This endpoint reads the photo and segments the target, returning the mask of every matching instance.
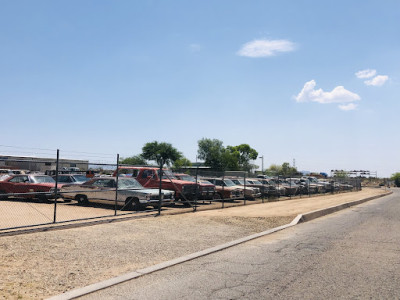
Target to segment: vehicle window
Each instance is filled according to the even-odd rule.
[[[224,185],[229,186],[235,186],[236,184],[232,181],[228,179],[225,179],[224,184]]]
[[[52,177],[48,176],[34,176],[32,177],[31,177],[35,183],[55,183],[55,181]]]
[[[222,180],[215,180],[215,185],[224,186],[224,184]]]
[[[167,170],[163,170],[163,174],[162,179],[177,179],[173,174],[171,171]],[[158,169],[157,171],[158,177],[160,173],[160,172]]]
[[[142,173],[142,178],[146,178],[150,176],[153,176],[154,172],[153,174],[153,170],[144,170]]]
[[[110,179],[102,179],[94,181],[92,185],[95,186],[102,187],[106,187],[110,188],[115,187],[115,185],[114,180]]]
[[[27,179],[28,181],[28,177],[26,176],[17,176],[9,180],[9,182],[18,183],[22,183],[26,181]]]
[[[75,181],[84,182],[89,180],[90,178],[85,177],[87,176],[81,175],[75,175],[73,176],[75,180]]]
[[[181,176],[181,180],[195,182],[196,181],[194,177],[188,175],[186,176]]]
[[[132,178],[120,178],[118,181],[118,188],[123,189],[142,189],[143,187],[136,179]]]
[[[71,182],[71,180],[69,176],[59,176],[58,178],[58,182],[63,182],[68,183],[66,182]]]

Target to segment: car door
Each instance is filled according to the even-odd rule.
[[[95,202],[107,204],[111,204],[115,203],[115,180],[112,178],[102,178],[97,180],[92,183],[92,187],[94,187],[90,193],[90,200],[96,201]]]
[[[34,192],[34,190],[30,184],[29,181],[29,176],[25,175],[19,175],[21,176],[16,176],[10,179],[7,183],[7,192],[12,193],[23,193]]]

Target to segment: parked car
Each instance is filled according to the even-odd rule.
[[[260,182],[266,185],[269,185],[273,187],[274,188],[270,190],[275,190],[275,195],[273,196],[284,196],[286,192],[286,189],[282,186],[276,183],[275,182],[272,178],[264,179],[259,178]]]
[[[214,185],[207,181],[203,181],[198,178],[197,181],[198,188],[197,189],[197,199],[204,200],[210,200],[214,199],[215,192],[216,190],[215,185]],[[174,173],[174,175],[177,179],[185,181],[188,181],[196,183],[196,178],[190,175],[182,173]]]
[[[54,198],[54,194],[55,182],[52,177],[45,175],[36,175],[25,174],[21,175],[14,175],[0,181],[0,194],[4,194],[0,197],[5,200],[9,196],[13,196],[25,198],[36,198],[43,201]],[[14,194],[12,195],[4,195],[5,194]],[[63,186],[60,183],[59,187]]]
[[[252,187],[247,181],[247,179],[245,183],[244,179],[240,178],[236,178],[230,177],[228,178],[235,183],[238,186],[244,190],[244,194],[246,199],[254,200],[255,199],[261,197],[261,193],[260,188],[256,187]]]
[[[213,178],[203,177],[202,179],[210,182],[215,185],[216,189],[215,199],[227,199],[231,200],[238,199],[243,199],[244,197],[244,192],[243,188],[239,187],[229,179]]]
[[[271,185],[263,184],[260,180],[260,178],[248,178],[250,179],[246,179],[248,185],[252,187],[256,187],[260,189],[261,195],[261,196],[266,197],[272,196],[276,195],[276,188]]]
[[[80,204],[85,204],[89,202],[93,202],[107,204],[115,204],[115,199],[117,187],[117,177],[98,177],[79,185],[64,185],[60,191],[62,198],[67,199],[74,199]],[[159,201],[159,191],[155,189],[145,189],[135,178],[121,177],[118,180],[117,205],[121,206],[128,209],[140,210],[148,206],[158,207]],[[171,204],[174,200],[174,192],[167,190],[161,190],[162,204],[163,205]]]
[[[175,191],[174,200],[182,201],[185,205],[189,204],[185,200],[191,200],[195,199],[196,191],[197,190],[196,183],[190,181],[180,180],[175,177],[171,171],[167,170],[163,170],[163,174],[161,180],[161,185],[162,189]],[[159,168],[153,167],[124,167],[126,166],[118,168],[118,176],[123,175],[134,178],[144,187],[149,188],[159,188],[160,180]],[[112,176],[116,176],[117,172],[116,170]]]
[[[90,180],[91,179],[82,174],[59,174],[58,177],[58,182],[62,184],[81,184]],[[54,174],[53,179],[56,180],[56,176]]]
[[[291,181],[288,181],[284,179],[278,178],[280,179],[275,178],[274,181],[280,186],[284,187],[285,191],[285,196],[292,196],[297,194],[299,190],[299,189],[298,185],[294,184],[293,185]]]

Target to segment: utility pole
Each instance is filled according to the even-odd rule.
[[[262,166],[261,169],[263,175],[264,173],[264,156],[260,156],[259,158],[261,158],[262,162]]]

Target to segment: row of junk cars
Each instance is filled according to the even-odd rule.
[[[323,180],[310,176],[304,176],[300,178],[291,178],[271,177],[264,175],[259,175],[255,178],[232,176],[217,177],[211,176],[192,176],[185,173],[174,173],[169,170],[163,170],[160,179],[160,170],[155,167],[130,167],[124,166],[114,171],[113,175],[104,175],[96,174],[92,171],[61,170],[57,177],[54,171],[48,174],[32,173],[28,171],[0,170],[0,199],[6,199],[10,197],[27,199],[33,198],[45,201],[56,198],[68,202],[73,200],[81,204],[92,202],[108,204],[116,204],[124,209],[141,210],[149,206],[156,207],[160,204],[164,206],[179,202],[186,206],[192,205],[193,201],[202,200],[253,200],[264,197],[275,197],[346,191],[354,189],[352,185],[327,180]],[[57,197],[55,192],[56,188],[57,179]]]

